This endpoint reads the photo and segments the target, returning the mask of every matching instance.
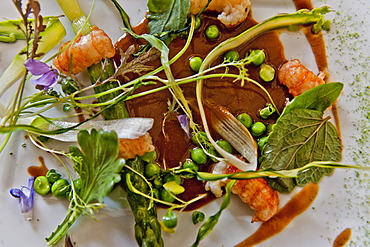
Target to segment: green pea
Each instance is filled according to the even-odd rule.
[[[266,129],[266,126],[261,122],[256,122],[252,124],[251,129],[251,134],[256,137],[261,135],[265,133]]]
[[[61,82],[61,86],[62,90],[65,94],[69,95],[75,92],[79,89],[79,87],[76,81],[75,81],[71,79],[67,79],[69,80],[64,80]]]
[[[63,107],[63,111],[66,112],[70,111],[73,107],[71,106],[73,105],[68,104],[64,104]]]
[[[165,175],[165,177],[163,179],[163,183],[165,183],[169,182],[174,181],[178,184],[181,184],[181,177],[177,175],[169,173],[170,174]]]
[[[202,58],[198,57],[192,57],[189,59],[189,63],[190,67],[194,72],[198,72],[201,66],[203,61]]]
[[[192,216],[192,221],[194,225],[195,225],[201,222],[205,219],[205,216],[203,212],[197,211],[193,211]]]
[[[51,190],[53,195],[58,198],[66,198],[71,189],[70,186],[69,182],[65,179],[59,179],[52,185]]]
[[[162,180],[161,176],[157,175],[158,176],[155,176],[152,182],[155,188],[158,188],[156,189],[162,188],[163,184],[163,180]]]
[[[225,53],[225,59],[230,62],[236,61],[239,60],[239,53],[236,51],[232,50]]]
[[[79,194],[80,190],[81,192],[82,183],[81,178],[78,178],[74,180],[73,183],[76,193]]]
[[[263,50],[252,50],[247,57],[250,62],[257,66],[261,65],[265,60],[266,56]]]
[[[195,163],[199,165],[201,164],[205,164],[207,161],[207,156],[203,149],[198,147],[199,148],[195,148],[192,150],[190,150],[191,154],[191,158]]]
[[[157,158],[157,152],[155,151],[150,151],[152,152],[147,152],[143,155],[141,156],[142,160],[143,160],[148,163],[153,163]]]
[[[218,38],[220,33],[219,32],[219,28],[215,25],[211,25],[206,28],[205,33],[206,37],[210,39],[214,39]]]
[[[57,173],[55,169],[51,169],[46,173],[46,177],[50,183],[54,183],[55,182],[61,178],[61,174]]]
[[[216,150],[214,146],[210,146],[207,151],[210,155],[212,155],[216,157],[220,157],[220,155]],[[210,157],[213,162],[217,162],[218,160],[215,158],[211,156]]]
[[[152,190],[153,196],[154,198],[159,199],[160,198],[159,191],[158,189],[154,188]]]
[[[259,111],[259,115],[264,119],[266,119],[275,112],[276,112],[276,111],[275,107],[271,104],[267,104],[266,107],[265,107]]]
[[[246,113],[242,113],[237,116],[237,118],[245,127],[249,129],[252,125],[253,121],[252,117],[248,114]]]
[[[229,142],[228,142],[225,140],[217,140],[216,143],[217,144],[224,150],[229,153],[233,153],[233,149]]]
[[[185,168],[187,168],[193,171],[197,171],[195,172],[199,171],[199,169],[198,165],[195,164],[192,160],[188,159],[183,163],[183,168],[187,169]]]
[[[151,178],[158,174],[160,174],[161,170],[161,168],[157,165],[159,164],[153,163],[147,163],[149,164],[145,165],[144,170],[144,175],[145,177],[150,179]]]
[[[201,16],[200,18],[199,16],[195,18],[195,28],[194,26],[195,30],[196,30],[200,28],[202,21]]]
[[[194,145],[201,146],[203,143],[203,145],[209,142],[209,140],[206,133],[201,131],[200,131],[196,133],[191,137],[193,138],[191,138]]]
[[[258,146],[258,148],[261,152],[266,143],[266,141],[268,137],[269,136],[266,136],[259,138],[257,142]]]
[[[162,221],[164,226],[170,229],[172,229],[176,227],[177,225],[177,220],[178,222],[177,215],[171,210],[170,210],[163,216]]]
[[[34,180],[34,184],[33,187],[36,192],[41,195],[45,195],[50,192],[50,184],[48,180],[45,176],[39,176]]]
[[[270,82],[274,79],[275,75],[275,68],[270,65],[266,64],[262,64],[259,73],[259,75],[262,80],[266,82]]]
[[[163,188],[164,189],[160,190],[160,199],[166,202],[170,202],[171,203],[175,201],[175,198],[172,196],[171,195],[167,190]]]

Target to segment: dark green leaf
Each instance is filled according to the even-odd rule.
[[[190,4],[190,0],[148,0],[148,8],[149,12],[148,16],[149,22],[150,34],[162,36],[162,35],[172,31],[178,30],[184,28],[187,21],[187,16],[189,12]],[[166,36],[165,43],[168,44],[172,39],[172,37]]]
[[[341,144],[335,127],[329,122],[329,118],[322,119],[323,114],[321,111],[306,109],[292,109],[278,120],[273,132],[269,136],[267,140],[266,145],[263,150],[263,160],[261,165],[261,169],[278,170],[288,170],[301,167],[313,161],[339,161],[341,157],[340,150]],[[331,173],[332,169],[326,168],[312,168],[303,173],[299,174],[298,178],[283,178],[269,179],[269,183],[276,189],[282,192],[289,192],[297,185],[301,186],[310,182],[318,182],[323,175],[327,175]]]
[[[301,95],[296,97],[284,110],[281,116],[288,113],[293,109],[308,109],[317,110],[322,112],[326,110],[330,106],[333,104],[340,94],[343,88],[343,84],[338,82],[334,82],[332,83],[326,83],[313,88],[310,90],[305,92]]]
[[[110,131],[98,130],[92,129],[90,134],[87,130],[81,131],[78,135],[78,140],[81,150],[74,146],[70,146],[70,152],[74,159],[75,166],[74,167],[76,171],[80,176],[81,180],[81,190],[79,195],[87,204],[93,200],[97,200],[99,202],[103,202],[103,197],[107,195],[112,189],[114,184],[120,181],[121,178],[120,173],[125,163],[123,159],[117,159],[119,145],[117,136],[115,132]]]

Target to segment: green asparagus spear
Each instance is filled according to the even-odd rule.
[[[150,203],[150,199],[146,198],[127,189],[128,193],[127,198],[135,218],[135,234],[136,240],[139,246],[155,247],[159,247],[164,245],[161,235],[161,228],[157,218],[157,214],[155,206]],[[149,187],[146,183],[143,178],[131,170],[126,168],[124,171],[124,175],[126,187],[128,187],[127,184],[129,183],[137,189],[144,193],[149,194]],[[144,170],[143,160],[138,156],[134,159],[129,160],[125,163],[138,173],[143,174]]]
[[[88,21],[77,1],[78,0],[56,0],[64,13],[70,21],[73,29],[75,33],[81,31],[81,34],[85,35],[89,33],[92,29],[91,30],[92,25]],[[90,79],[93,84],[104,81],[105,80],[114,74],[114,68],[112,60],[108,59],[106,64],[103,69],[103,67],[100,63],[93,65],[88,68],[88,72],[90,76]],[[115,105],[106,109],[103,113],[105,120],[120,119],[129,117],[127,109],[124,101],[120,101]],[[95,88],[95,92],[98,93],[111,89],[118,86],[117,82],[111,81],[113,82],[107,82]],[[117,91],[114,93],[109,94],[102,97],[98,98],[99,102],[105,102],[114,98],[122,92]]]

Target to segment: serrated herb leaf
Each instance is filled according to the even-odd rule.
[[[317,86],[305,92],[301,95],[296,97],[284,110],[281,116],[289,112],[293,109],[308,109],[317,110],[323,112],[330,106],[333,104],[340,94],[343,88],[343,84],[338,82],[334,82],[332,83],[328,83]]]
[[[118,142],[118,138],[115,132],[111,131],[98,130],[92,129],[90,134],[87,130],[81,131],[78,135],[78,140],[81,150],[75,146],[70,146],[70,152],[76,161],[74,168],[75,170],[80,176],[82,184],[79,196],[87,203],[91,202],[94,199],[101,203],[103,202],[103,197],[107,195],[112,189],[114,184],[120,181],[121,178],[120,173],[125,163],[123,159],[117,159],[119,143]]]
[[[329,122],[329,118],[322,119],[323,114],[321,111],[306,109],[292,109],[277,121],[273,131],[270,135],[263,150],[263,160],[261,165],[261,169],[278,170],[288,170],[301,167],[313,161],[339,161],[341,157],[340,148],[341,144],[335,127]],[[323,175],[327,175],[331,173],[333,169],[325,168],[312,168],[302,173],[300,173],[297,178],[284,178],[268,179],[271,186],[281,192],[289,192],[297,185],[301,186],[310,182],[318,182]]]
[[[50,246],[55,245],[67,232],[72,225],[81,215],[86,214],[92,215],[94,210],[103,206],[103,197],[107,195],[111,190],[115,183],[119,182],[121,178],[120,173],[125,163],[123,159],[117,159],[119,145],[118,138],[115,132],[111,131],[98,130],[92,129],[90,134],[87,130],[81,131],[78,135],[78,142],[81,149],[75,146],[70,146],[70,155],[74,163],[74,170],[80,175],[81,181],[81,188],[77,196],[73,194],[65,219],[50,236],[47,240]]]

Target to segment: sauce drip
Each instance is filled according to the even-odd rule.
[[[41,156],[39,156],[38,159],[41,165],[39,166],[29,166],[27,170],[30,176],[35,177],[41,176],[45,176],[49,169],[45,166],[44,158]]]
[[[324,80],[327,82],[330,82],[330,76],[328,70],[328,64],[325,43],[322,31],[316,35],[311,32],[311,27],[304,27],[304,33],[311,47],[313,53],[315,57],[315,60],[317,64],[318,70],[324,72],[325,76]],[[314,7],[310,0],[293,0],[297,10],[302,9],[307,9],[312,10]],[[336,125],[339,137],[341,140],[340,120],[339,122],[338,110],[335,102],[332,106],[332,111]]]
[[[279,210],[280,211],[267,221],[262,223],[258,230],[249,237],[237,245],[235,247],[244,247],[253,246],[264,241],[273,236],[279,233],[284,230],[287,225],[296,217],[307,209],[315,199],[317,195],[319,190],[319,185],[311,183],[306,185],[302,190],[291,198],[284,207]]]
[[[344,247],[347,243],[349,240],[351,236],[352,230],[350,228],[346,228],[348,229],[343,230],[334,241],[333,246],[334,247]]]

